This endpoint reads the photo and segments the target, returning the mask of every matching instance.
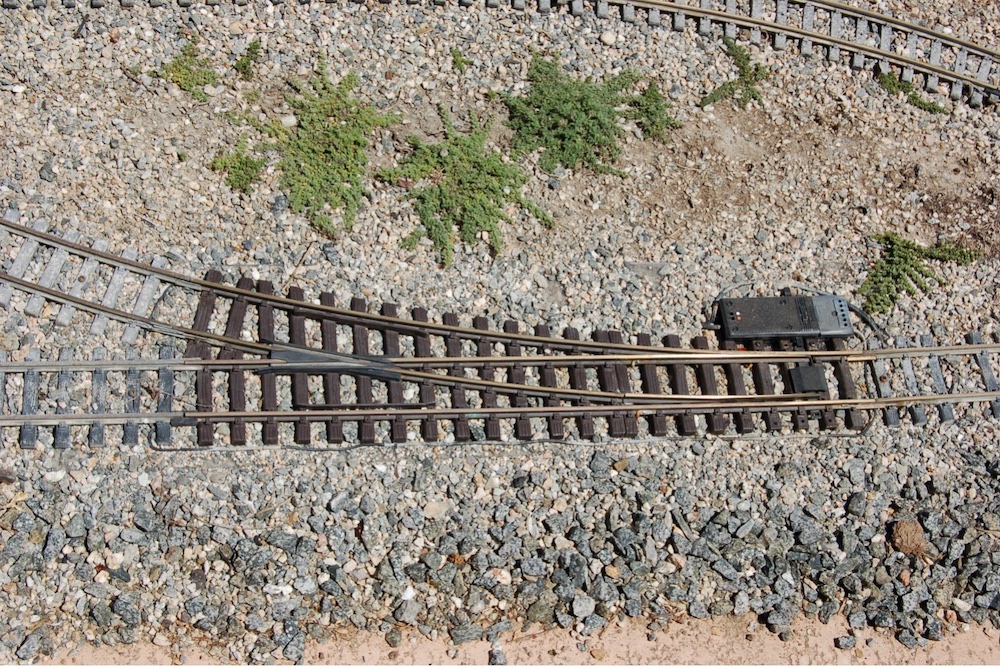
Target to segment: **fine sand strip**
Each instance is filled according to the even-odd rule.
[[[508,633],[501,643],[507,664],[549,664],[574,665],[619,664],[838,664],[924,665],[955,664],[1000,665],[1000,632],[990,625],[970,627],[967,631],[911,651],[893,639],[891,633],[869,629],[859,631],[855,649],[838,651],[833,640],[848,633],[847,621],[838,617],[826,625],[800,618],[793,623],[793,639],[785,643],[756,623],[753,615],[712,620],[689,620],[669,624],[657,633],[655,642],[648,639],[647,620],[628,619],[588,638],[584,650],[576,635],[561,629]],[[432,641],[408,629],[399,648],[391,648],[380,634],[343,631],[342,636],[322,644],[307,643],[303,660],[307,664],[487,664],[491,643],[483,641],[454,646],[445,640]],[[218,664],[226,662],[205,646],[193,646],[180,657],[171,657],[169,651],[145,641],[133,645],[95,648],[86,644],[76,650],[63,649],[42,664],[79,665],[108,664]],[[291,664],[282,658],[275,663]]]

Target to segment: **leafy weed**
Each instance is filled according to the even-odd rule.
[[[946,283],[926,266],[924,259],[958,263],[964,265],[969,264],[980,256],[976,251],[948,243],[926,247],[904,239],[893,233],[886,233],[873,238],[884,247],[882,256],[869,272],[866,280],[856,293],[863,298],[865,309],[872,313],[886,312],[894,305],[903,291],[915,295],[918,289],[927,293],[930,289],[927,280],[933,280],[940,285]]]
[[[503,161],[500,153],[486,149],[485,143],[490,130],[490,124],[480,124],[475,115],[471,114],[469,134],[459,132],[446,112],[439,109],[445,131],[445,140],[438,144],[427,144],[414,137],[407,139],[413,150],[397,168],[383,170],[378,177],[388,182],[410,181],[414,183],[410,196],[422,227],[404,239],[404,247],[413,249],[424,235],[431,240],[442,264],[446,266],[453,261],[456,238],[468,244],[475,244],[481,231],[487,233],[491,249],[496,253],[501,250],[502,244],[499,222],[513,222],[504,210],[508,203],[516,203],[549,228],[555,224],[550,215],[519,193],[528,176],[517,165]],[[417,185],[418,180],[426,180],[426,185]]]
[[[218,80],[218,73],[211,68],[209,59],[198,58],[197,39],[193,38],[182,47],[181,54],[157,72],[159,76],[175,84],[180,88],[188,92],[197,100],[205,101],[209,98],[202,88],[207,85],[215,85]]]
[[[229,154],[219,154],[208,167],[215,171],[223,171],[227,172],[226,183],[232,188],[248,194],[254,182],[258,179],[266,160],[265,158],[256,159],[248,154],[246,140],[242,138],[237,144],[234,151]]]
[[[733,60],[738,72],[737,79],[726,82],[708,94],[698,103],[701,108],[722,100],[738,97],[737,101],[740,107],[745,109],[751,101],[762,101],[762,97],[755,84],[764,81],[771,75],[766,65],[751,63],[749,51],[728,37],[723,37],[726,48],[726,52]]]
[[[912,83],[903,81],[893,72],[878,74],[879,85],[891,95],[905,94],[907,103],[927,112],[938,114],[947,114],[948,110],[944,107],[928,100],[923,99],[915,89]]]
[[[289,194],[289,205],[292,211],[305,215],[314,226],[330,235],[335,229],[329,210],[343,207],[344,226],[350,229],[365,193],[362,183],[367,163],[366,152],[373,129],[389,126],[398,120],[395,115],[378,113],[373,105],[361,102],[351,97],[351,91],[357,86],[358,78],[351,72],[335,85],[328,80],[326,66],[320,63],[316,75],[307,83],[291,82],[296,94],[286,97],[297,118],[297,126],[287,130],[275,121],[268,130],[275,137],[282,156],[278,166],[281,172],[279,183]]]

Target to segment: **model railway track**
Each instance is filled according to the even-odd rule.
[[[1000,344],[971,333],[961,345],[939,346],[929,334],[916,342],[899,339],[891,349],[847,350],[844,339],[757,340],[747,350],[711,349],[707,337],[695,337],[687,348],[672,334],[656,345],[650,334],[638,334],[632,342],[618,332],[596,331],[587,342],[572,328],[555,338],[544,324],[527,333],[512,320],[496,328],[482,316],[463,326],[456,314],[444,314],[437,324],[419,307],[402,319],[395,305],[383,304],[375,314],[357,297],[344,307],[328,292],[313,303],[295,286],[279,297],[271,283],[243,278],[234,286],[225,285],[215,270],[201,281],[109,253],[101,239],[86,247],[70,232],[61,237],[6,221],[2,226],[12,257],[0,273],[0,298],[62,326],[91,327],[110,321],[122,322],[125,333],[148,331],[164,336],[156,358],[141,360],[127,337],[125,360],[108,360],[107,351],[62,349],[47,361],[37,349],[17,363],[0,350],[0,430],[17,428],[20,445],[33,448],[41,436],[58,448],[85,439],[94,446],[104,443],[107,428],[121,429],[124,444],[139,443],[141,430],[162,448],[176,443],[248,445],[366,443],[455,440],[637,438],[764,431],[862,429],[875,411],[892,427],[906,414],[914,424],[953,421],[960,406],[985,404],[988,415],[1000,419],[1000,390],[996,378]],[[158,318],[152,305],[168,301],[194,321],[181,327]]]
[[[610,18],[612,5],[623,21],[632,23],[642,20],[660,26],[667,19],[676,30],[685,30],[689,20],[694,21],[700,34],[709,35],[719,27],[727,37],[735,39],[742,29],[755,44],[768,35],[775,49],[784,49],[790,44],[795,44],[803,55],[820,55],[834,62],[848,56],[852,67],[859,70],[876,65],[884,73],[895,67],[902,80],[909,82],[920,76],[927,91],[936,92],[940,84],[947,84],[952,100],[967,97],[971,106],[978,108],[986,98],[994,102],[1000,95],[1000,53],[947,34],[874,12],[827,0],[689,0],[685,2],[669,2],[657,0],[535,0],[539,12],[545,13],[562,4],[574,16],[593,10],[600,18]],[[71,10],[81,3],[77,0],[1,0],[7,10],[22,7],[44,8],[53,3]],[[151,7],[169,7],[174,4],[166,0],[147,0]],[[111,0],[127,9],[144,0]],[[89,0],[89,7],[96,9],[107,7],[108,0]],[[192,0],[176,0],[177,7],[188,8],[198,3]],[[514,9],[525,10],[526,0],[509,0]],[[498,8],[503,0],[484,0],[487,7]],[[211,7],[221,5],[224,0],[206,0],[205,5]],[[461,6],[472,6],[477,0],[458,0]],[[237,6],[248,5],[250,0],[233,0]],[[446,0],[431,0],[436,4],[445,4]],[[404,0],[410,5],[421,0]]]

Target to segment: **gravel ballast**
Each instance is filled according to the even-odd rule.
[[[973,110],[941,93],[923,95],[949,107],[949,115],[929,115],[884,92],[868,73],[764,45],[751,47],[755,59],[772,67],[761,107],[695,106],[705,93],[734,74],[718,38],[637,22],[474,6],[251,3],[247,6],[2,10],[0,207],[28,225],[44,218],[58,231],[78,230],[85,242],[104,237],[115,252],[134,247],[144,261],[162,255],[172,270],[197,275],[218,267],[233,284],[243,273],[318,293],[428,308],[433,319],[448,311],[550,327],[679,334],[683,340],[702,333],[703,309],[727,286],[753,282],[762,294],[793,281],[853,298],[879,250],[869,236],[890,230],[928,244],[947,239],[980,245],[986,256],[972,264],[934,266],[947,284],[901,301],[881,322],[892,333],[914,337],[934,328],[939,342],[956,343],[972,329],[990,338],[1000,331],[997,146],[1000,126],[995,108]],[[461,644],[484,639],[495,643],[525,626],[563,626],[584,640],[621,617],[655,616],[650,633],[665,620],[753,613],[779,637],[803,614],[824,621],[841,612],[854,629],[882,628],[908,647],[925,645],[969,623],[1000,624],[1000,425],[971,406],[952,424],[890,431],[877,425],[863,435],[672,439],[630,442],[375,446],[340,452],[269,450],[158,453],[148,445],[126,448],[111,429],[106,449],[20,450],[16,431],[4,430],[0,463],[14,481],[0,484],[0,661],[27,662],[70,646],[151,641],[178,656],[192,643],[207,644],[220,659],[248,662],[301,661],[307,644],[347,627],[377,631],[395,646],[412,633]],[[548,175],[526,158],[532,177],[524,193],[556,217],[553,231],[514,213],[497,258],[484,244],[459,247],[453,266],[439,268],[428,245],[405,251],[400,242],[418,225],[404,189],[375,182],[352,229],[326,239],[289,211],[270,155],[262,182],[248,196],[231,191],[207,163],[252,131],[231,122],[234,112],[279,120],[292,112],[283,99],[289,77],[307,77],[322,57],[335,81],[352,69],[361,77],[357,95],[407,120],[374,136],[372,168],[397,163],[410,135],[440,139],[439,104],[460,119],[503,115],[488,93],[522,91],[532,48],[559,57],[573,75],[601,77],[631,67],[659,83],[684,127],[657,144],[629,124],[620,177],[565,170]],[[30,348],[107,346],[109,357],[124,356],[118,328],[92,341],[83,328],[53,328],[54,314],[24,315],[27,296],[16,294],[0,334],[0,347],[22,360]],[[199,50],[221,74],[204,103],[154,75],[197,32]],[[951,30],[990,47],[1000,20],[969,22],[956,1]],[[254,38],[264,47],[255,80],[241,82],[232,67]],[[891,7],[898,16],[922,19],[926,8],[915,2]],[[473,62],[464,75],[452,71],[452,46]],[[161,313],[187,326],[191,315],[167,304]],[[0,265],[8,267],[14,251],[5,239]],[[141,337],[140,349],[153,353],[157,339]],[[500,645],[482,662],[504,663]],[[856,635],[846,634],[836,644],[850,650]]]

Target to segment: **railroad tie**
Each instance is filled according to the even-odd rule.
[[[46,266],[37,282],[42,288],[53,288],[58,280],[63,276],[63,268],[69,258],[69,252],[61,248],[55,248],[52,253]],[[36,317],[41,314],[46,302],[45,296],[40,293],[35,293],[29,299],[24,309],[25,314]],[[71,230],[66,232],[63,237],[65,241],[74,242],[79,238],[79,231]]]
[[[353,354],[360,356],[368,356],[370,352],[369,329],[363,325],[355,324],[352,328]],[[358,375],[354,378],[356,382],[357,404],[362,405],[370,405],[374,404],[373,397],[372,377],[365,375]],[[360,421],[358,428],[360,444],[374,444],[376,440],[374,419],[369,411],[367,416]],[[350,306],[351,310],[360,313],[367,313],[367,304],[365,300],[355,296],[351,301]]]
[[[484,427],[486,440],[497,441],[501,438],[499,421],[495,415],[486,416]],[[484,388],[480,393],[483,408],[494,408],[498,407],[496,391],[492,388]],[[481,357],[491,357],[493,353],[493,343],[485,338],[480,338],[477,342],[477,355]],[[495,370],[492,365],[486,364],[479,368],[479,376],[483,381],[495,381]],[[485,331],[489,329],[488,320],[482,316],[478,316],[473,319],[473,328]]]
[[[436,407],[436,394],[433,385],[428,381],[422,381],[419,386],[420,402],[431,411]],[[437,420],[432,417],[421,420],[421,435],[424,441],[439,441],[439,429]],[[419,358],[430,358],[431,354],[429,334],[421,332],[413,337],[415,354]],[[428,323],[428,315],[426,309],[420,307],[416,307],[411,310],[411,317],[413,321]],[[433,368],[428,364],[423,364],[420,370],[426,373],[433,373]]]
[[[37,370],[27,370],[23,376],[21,415],[30,416],[38,414],[39,408],[39,395],[40,375]],[[26,423],[20,427],[19,444],[21,448],[30,449],[35,447],[38,437],[38,426],[31,423]],[[40,350],[31,348],[25,362],[40,362]]]
[[[912,396],[920,395],[920,391],[915,374],[912,359],[908,357],[904,357],[899,360],[899,365],[902,372],[905,386],[908,393]],[[926,424],[927,420],[926,412],[923,406],[918,404],[912,404],[907,408],[913,425],[922,426]],[[906,337],[901,335],[896,337],[895,343],[898,348],[907,348],[912,346],[912,342]]]
[[[134,305],[131,310],[132,314],[141,317],[147,317],[151,312],[153,302],[160,285],[160,279],[150,274],[144,281]],[[139,327],[133,323],[127,326],[122,339],[127,344],[133,344],[139,332]],[[164,269],[167,265],[166,259],[160,256],[155,256],[150,264],[157,269]],[[210,275],[213,271],[219,277],[214,282],[221,280],[221,274],[216,270],[211,270]]]
[[[461,442],[471,441],[472,436],[468,418],[463,415],[455,418],[453,422],[455,440]],[[445,336],[446,353],[447,357],[461,357],[463,353],[462,341],[457,333],[453,332]],[[462,409],[468,409],[468,404],[465,389],[459,384],[451,387],[451,404],[453,408]],[[455,327],[459,325],[457,314],[450,312],[442,315],[442,321],[444,325]],[[465,370],[459,365],[453,364],[448,372],[451,377],[465,378]]]
[[[811,4],[807,3],[803,6],[802,13],[802,27],[804,31],[810,32],[814,31],[815,11],[815,7]],[[809,38],[803,38],[800,43],[800,54],[805,57],[813,56],[813,41]]]
[[[759,20],[763,19],[763,0],[751,0],[750,14],[751,18]],[[761,40],[761,29],[758,27],[754,27],[750,29],[750,42],[753,44],[760,44]]]
[[[831,431],[837,428],[836,412],[829,408],[821,408],[816,412],[818,416],[820,429],[824,431]],[[815,338],[808,338],[806,341],[806,349],[812,351],[826,350],[826,344],[821,339]],[[827,383],[826,396],[822,399],[831,399],[831,395],[829,391],[829,384]]]
[[[293,372],[291,376],[292,398],[292,408],[297,411],[309,408],[308,374],[301,372]],[[299,307],[291,307],[288,311],[288,326],[290,343],[297,346],[306,347],[305,317]],[[297,419],[294,424],[294,443],[301,445],[311,444],[311,431],[309,419],[304,416]],[[287,291],[287,297],[291,300],[300,302],[305,300],[303,289],[297,286],[290,286]],[[359,395],[361,391],[360,377],[357,384]],[[370,396],[370,384],[368,387]],[[359,440],[361,435],[359,429]]]
[[[780,373],[785,394],[794,394],[794,384],[792,380],[792,369],[797,366],[795,363],[782,363],[779,367]],[[808,430],[809,424],[809,418],[807,413],[804,409],[796,408],[791,411],[792,426],[795,431],[803,431]],[[788,352],[794,350],[793,343],[787,339],[779,339],[777,342],[777,350]]]
[[[716,376],[715,364],[710,363],[694,364],[695,375],[702,394],[707,395],[718,395],[719,391]],[[717,409],[706,415],[707,429],[711,434],[721,434],[725,432],[729,422],[724,413]],[[692,346],[699,350],[709,350],[707,336],[697,336],[692,339]]]
[[[68,367],[59,371],[57,377],[57,386],[55,398],[57,415],[69,413],[69,388],[72,377],[72,372]],[[70,447],[70,428],[67,422],[57,423],[53,430],[53,447],[57,449],[64,449]],[[73,349],[69,347],[62,347],[59,353],[59,362],[70,362],[73,357]]]
[[[980,351],[973,356],[983,378],[986,391],[992,393],[1000,392],[1000,385],[990,364],[989,357],[985,351]],[[975,345],[979,345],[984,344],[981,334],[977,332],[967,333],[965,337],[967,343]],[[1000,419],[1000,400],[993,399],[990,403],[990,411],[994,418]]]
[[[90,409],[92,413],[99,415],[106,414],[108,410],[107,385],[107,373],[106,369],[96,368],[93,373],[91,379],[91,402]],[[105,425],[99,421],[94,421],[90,426],[88,433],[88,443],[91,448],[103,447],[105,443]],[[94,350],[90,359],[98,363],[105,359],[107,352],[105,348],[98,346]]]
[[[585,367],[577,361],[568,370],[571,388],[575,390],[588,390]],[[593,417],[588,414],[581,414],[576,419],[578,431],[581,439],[593,440],[596,433],[593,421]],[[578,341],[580,337],[577,328],[567,327],[563,333],[563,337],[568,340]],[[574,401],[575,406],[589,406],[589,401],[585,399]],[[570,354],[575,356],[581,354],[581,349],[574,347],[570,349]]]
[[[516,417],[514,427],[515,437],[520,440],[528,440],[532,438],[534,433],[529,417],[523,415]],[[508,368],[508,377],[511,383],[518,384],[525,384],[525,367],[519,363]],[[505,343],[505,351],[508,356],[520,356],[522,352],[520,344],[516,342]],[[507,320],[503,326],[504,332],[510,334],[518,334],[520,329],[519,324],[515,321]],[[518,392],[514,397],[514,407],[527,407],[529,404],[523,392]]]
[[[561,440],[565,438],[565,433],[563,419],[559,416],[549,416],[547,420],[547,426],[550,440]],[[540,384],[545,387],[552,388],[558,388],[558,383],[555,368],[551,363],[545,363],[540,370]],[[546,325],[540,324],[534,327],[534,334],[539,337],[551,338],[550,328]],[[545,401],[545,406],[556,408],[562,406],[561,399],[549,397]],[[536,352],[543,355],[545,350],[540,350]]]
[[[736,24],[731,22],[724,23],[724,33],[725,37],[732,40],[736,39],[738,31]],[[737,0],[726,0],[726,14],[735,15],[737,11]]]
[[[274,306],[270,301],[262,300],[257,306],[258,340],[262,342],[274,341],[275,337]],[[266,412],[273,412],[278,410],[277,392],[277,380],[275,374],[265,374],[260,376],[261,390],[261,409]],[[278,445],[279,437],[277,421],[273,416],[265,419],[262,425],[262,443],[266,445]],[[259,280],[257,284],[257,292],[263,295],[274,295],[274,285],[269,281]]]
[[[6,393],[6,373],[2,366],[0,368],[0,415],[5,414],[7,410],[8,403]],[[4,349],[0,349],[0,365],[9,361],[9,353]]]
[[[229,409],[234,412],[242,412],[246,410],[245,371],[239,368],[227,370],[228,384]],[[224,336],[231,339],[240,339],[248,308],[246,297],[241,295],[234,298],[231,303],[226,325]],[[245,445],[247,440],[246,435],[246,425],[244,419],[237,418],[229,425],[230,437],[230,443],[234,445]],[[218,360],[240,360],[244,357],[242,351],[233,350],[230,346],[225,346],[219,351]],[[237,283],[237,289],[248,291],[253,289],[254,281],[249,277],[243,276]]]
[[[389,326],[381,330],[383,341],[383,354],[389,358],[397,358],[401,356],[401,351],[399,334]],[[397,408],[406,404],[403,392],[402,382],[398,380],[390,380],[387,384],[387,394],[390,405]],[[405,418],[397,417],[390,422],[390,437],[392,442],[397,443],[405,442],[407,438],[407,426]],[[390,303],[383,303],[380,311],[381,315],[392,318],[398,317],[398,310],[397,305]]]
[[[833,370],[838,389],[838,397],[842,399],[854,400],[858,397],[854,379],[851,373],[850,367],[846,360],[838,359],[833,362]],[[862,430],[866,423],[865,417],[859,409],[847,409],[844,418],[845,426],[851,430]],[[846,351],[846,345],[843,338],[832,338],[827,340],[827,349],[833,351]]]
[[[158,384],[157,403],[157,413],[172,413],[175,388],[175,380],[174,373],[169,365],[173,363],[175,355],[175,348],[172,342],[167,341],[159,346],[159,358],[165,363],[157,371]],[[172,427],[169,420],[157,420],[154,427],[154,431],[156,443],[161,446],[169,445],[172,440]]]
[[[628,368],[626,365],[618,363],[613,366],[617,381],[618,392],[631,393],[631,381]],[[624,420],[625,436],[629,438],[634,438],[638,436],[639,431],[637,414],[635,412],[629,411],[623,414]],[[623,337],[621,332],[612,330],[608,334],[610,343],[615,344],[624,344]]]
[[[613,365],[602,361],[596,368],[599,385],[602,391],[614,393],[619,392],[618,377]],[[608,431],[610,436],[614,438],[624,437],[627,433],[623,412],[614,412],[608,419]],[[593,339],[600,343],[609,343],[609,332],[602,330],[597,330],[592,333]],[[602,350],[601,354],[607,354],[607,350]]]
[[[687,377],[686,365],[679,363],[670,363],[667,367],[672,393],[676,395],[686,396],[691,395]],[[676,429],[681,436],[691,436],[697,434],[698,430],[694,414],[686,410],[675,416]],[[664,337],[663,342],[668,348],[681,348],[679,336],[675,334],[669,334]]]
[[[341,395],[340,374],[336,372],[325,372],[322,377],[324,402],[334,410],[342,406]],[[321,339],[323,350],[332,353],[338,352],[337,333],[337,324],[334,320],[328,318],[320,320]],[[326,442],[339,444],[345,440],[342,419],[338,417],[332,417],[325,422]],[[334,307],[336,303],[335,298],[331,292],[321,292],[320,297],[321,306]]]
[[[754,362],[751,367],[751,375],[757,395],[773,396],[775,393],[773,372],[770,364],[766,362]],[[781,413],[774,407],[760,412],[763,420],[765,429],[770,432],[780,432],[782,428]],[[751,342],[752,351],[758,352],[769,350],[767,342],[760,339],[756,339]]]
[[[935,393],[943,395],[949,393],[943,375],[939,357],[935,355],[928,356],[928,366],[932,381],[932,387]],[[942,403],[937,405],[939,418],[942,423],[949,423],[954,421],[954,406],[950,403]],[[931,334],[925,334],[920,336],[919,341],[921,347],[930,348],[936,346],[934,338]]]
[[[84,261],[79,271],[70,282],[69,295],[78,299],[89,285],[90,278],[100,263],[96,258],[90,257]],[[72,304],[63,303],[55,320],[57,326],[64,327],[69,325],[75,312],[75,308]],[[93,245],[93,249],[100,252],[105,252],[109,245],[108,239],[100,238]]]
[[[21,279],[29,266],[39,245],[35,239],[27,237],[21,246],[10,268],[6,273],[15,278]],[[0,283],[0,306],[8,309],[12,293],[11,286],[5,283]],[[47,220],[38,220],[30,227],[35,231],[43,233],[48,230],[49,224]]]
[[[657,366],[649,363],[643,363],[639,366],[640,378],[643,392],[652,395],[662,394],[661,386],[657,371]],[[652,436],[665,436],[667,432],[667,417],[661,410],[645,416],[649,432]],[[652,347],[652,339],[650,333],[638,333],[637,338],[637,345],[644,347]]]
[[[730,395],[747,395],[747,389],[743,374],[742,366],[737,363],[727,363],[722,366],[727,382],[727,390]],[[754,431],[755,427],[751,413],[746,409],[735,411],[732,415],[736,430],[740,434],[746,434]],[[722,343],[722,350],[733,351],[737,350],[734,342],[728,339]]]
[[[130,272],[125,266],[118,266],[114,271],[102,297],[101,306],[111,309],[115,308]],[[109,322],[108,316],[104,314],[97,314],[91,324],[90,333],[98,337],[103,334]],[[135,261],[139,254],[133,249],[126,249],[121,256],[126,260]]]
[[[884,360],[875,359],[870,362],[870,370],[875,386],[878,397],[883,398],[892,398],[893,394],[889,382],[889,377]],[[891,428],[896,428],[900,427],[900,420],[898,407],[892,406],[887,406],[883,411],[883,418],[886,425]],[[880,350],[881,344],[877,338],[873,337],[866,342],[868,350]]]
[[[777,0],[775,15],[775,23],[782,25],[788,25],[788,0]],[[787,38],[785,34],[781,32],[777,32],[774,36],[773,41],[773,46],[775,50],[782,50],[786,48],[787,42]]]
[[[126,388],[124,402],[124,413],[138,415],[140,412],[140,370],[131,367],[126,370]],[[124,423],[122,444],[132,446],[138,445],[138,423],[134,420],[129,420]],[[138,358],[135,347],[129,346],[126,352],[126,360],[132,361]]]
[[[707,16],[699,17],[698,26],[698,33],[703,36],[711,35],[712,29],[712,23],[711,18]],[[704,9],[712,9],[713,0],[700,0],[700,7]]]

